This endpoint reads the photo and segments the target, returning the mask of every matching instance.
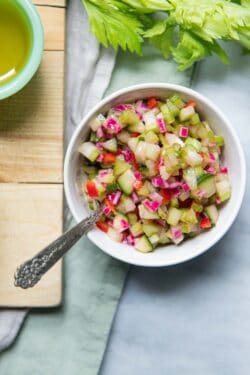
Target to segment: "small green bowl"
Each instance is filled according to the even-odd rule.
[[[14,0],[25,15],[28,19],[32,34],[32,41],[31,50],[27,61],[25,65],[21,71],[10,81],[0,87],[0,100],[8,97],[16,93],[22,89],[31,79],[37,70],[41,62],[43,52],[44,44],[44,35],[43,28],[40,17],[35,7],[30,0]]]

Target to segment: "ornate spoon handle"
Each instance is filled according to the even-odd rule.
[[[16,271],[14,276],[15,282],[15,286],[25,289],[29,288],[34,286],[49,269],[61,258],[62,258],[67,251],[85,234],[87,233],[98,219],[101,211],[99,208],[98,210],[94,212],[87,218],[83,220],[78,224],[70,230],[57,239],[48,246],[41,251],[32,258],[21,265]]]

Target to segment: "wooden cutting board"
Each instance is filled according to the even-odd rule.
[[[64,46],[65,24],[66,0],[34,0],[43,23],[45,34],[45,49],[41,65],[37,73],[30,83],[19,93],[8,99],[0,101],[0,306],[19,307],[46,307],[60,304],[62,296],[62,264],[58,263],[44,277],[38,285],[31,289],[25,290],[14,287],[13,278],[16,267],[40,250],[62,233],[63,221],[63,121],[64,105],[63,101],[64,89]]]

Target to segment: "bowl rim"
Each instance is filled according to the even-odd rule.
[[[0,100],[5,99],[13,95],[19,91],[29,82],[36,72],[41,62],[43,53],[44,45],[44,33],[42,24],[40,16],[37,11],[35,7],[30,0],[16,0],[16,3],[26,17],[27,17],[32,34],[32,38],[31,47],[28,58],[26,63],[18,75],[8,82],[0,86]]]
[[[78,222],[82,219],[78,215],[71,198],[70,189],[70,181],[69,177],[70,167],[70,161],[74,146],[82,130],[87,124],[90,119],[100,108],[121,95],[128,94],[136,90],[149,89],[169,89],[178,93],[190,95],[195,99],[199,100],[204,104],[212,109],[223,121],[224,125],[231,134],[236,146],[240,161],[241,171],[241,181],[240,190],[237,191],[237,203],[234,208],[233,215],[230,216],[218,235],[214,238],[210,240],[208,245],[203,246],[201,250],[189,254],[181,259],[165,262],[161,259],[150,263],[146,261],[146,254],[144,262],[143,259],[135,260],[129,260],[119,255],[122,253],[115,253],[106,248],[102,247],[96,239],[94,235],[94,230],[88,233],[88,238],[99,248],[104,252],[114,258],[129,264],[133,264],[138,266],[153,267],[160,267],[180,264],[195,258],[209,250],[222,238],[232,225],[238,214],[244,197],[246,186],[246,162],[243,149],[235,130],[226,116],[212,101],[202,94],[190,88],[181,85],[169,83],[153,83],[146,83],[129,86],[116,91],[99,101],[81,120],[75,130],[69,142],[65,157],[64,168],[64,187],[66,199],[71,212],[75,220]]]

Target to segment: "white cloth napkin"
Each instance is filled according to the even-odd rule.
[[[101,99],[109,83],[114,65],[116,56],[115,52],[110,49],[102,48],[91,34],[89,29],[87,16],[82,5],[81,0],[71,0],[68,2],[67,17],[67,56],[66,75],[67,79],[66,84],[66,115],[65,144],[67,144],[76,126],[87,111]],[[20,329],[28,310],[18,309],[2,309],[0,312],[0,351],[6,349],[14,340]]]

